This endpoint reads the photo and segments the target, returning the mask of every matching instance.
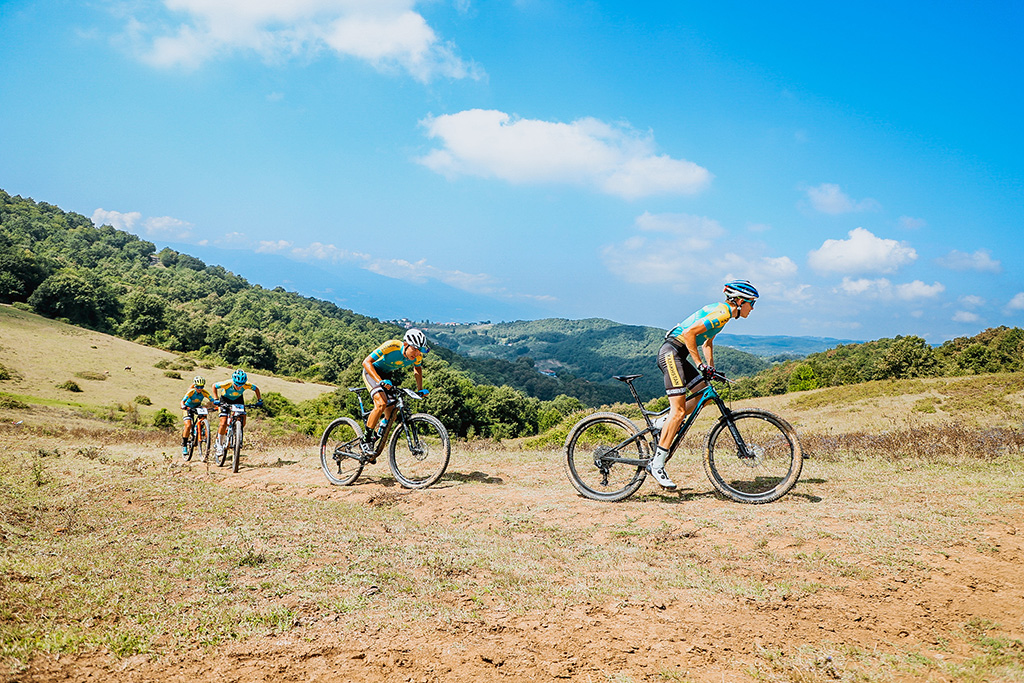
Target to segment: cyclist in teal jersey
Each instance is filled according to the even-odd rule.
[[[724,286],[725,302],[710,304],[701,308],[669,331],[658,355],[657,362],[664,375],[665,386],[670,406],[666,422],[663,426],[656,453],[647,466],[647,470],[663,488],[672,490],[677,487],[665,472],[665,463],[671,443],[689,411],[695,407],[697,395],[706,385],[707,380],[714,373],[713,338],[733,318],[746,318],[751,312],[759,294],[748,280],[733,280]],[[687,356],[692,362],[686,362]]]
[[[248,382],[247,375],[244,370],[236,369],[233,374],[231,379],[213,384],[213,402],[220,407],[218,436],[216,446],[216,454],[218,458],[226,441],[228,418],[230,414],[230,405],[235,404],[244,405],[244,390],[250,390],[255,393],[257,400],[256,406],[262,404],[261,390],[255,385]],[[243,428],[246,420],[244,414],[241,419]]]
[[[193,384],[180,402],[180,407],[183,413],[182,451],[183,455],[188,455],[187,444],[192,427],[192,412],[197,408],[201,407],[205,401],[214,401],[209,392],[205,389],[206,379],[200,376],[196,376],[193,380]]]
[[[429,351],[424,333],[414,327],[406,332],[402,341],[393,339],[385,342],[368,355],[361,364],[363,368],[362,377],[373,401],[374,405],[367,418],[363,449],[372,454],[374,444],[391,416],[384,387],[391,387],[394,372],[407,368],[413,368],[418,392],[425,395],[422,384],[422,365],[424,355]],[[385,420],[377,429],[383,413]]]

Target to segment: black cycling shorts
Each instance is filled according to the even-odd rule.
[[[371,398],[377,393],[385,391],[380,385],[380,384],[371,377],[365,369],[362,372],[362,378],[366,387],[369,390]],[[377,371],[381,378],[381,381],[386,380],[392,381],[392,376],[388,373]]]
[[[225,397],[221,397],[220,399],[219,416],[228,416],[231,414],[230,405],[244,405],[244,396],[240,396],[234,399],[229,399]]]
[[[686,395],[688,391],[701,382],[703,378],[699,372],[687,359],[689,354],[685,347],[681,347],[667,340],[659,350],[657,360],[658,367],[663,373],[666,392],[667,396]]]

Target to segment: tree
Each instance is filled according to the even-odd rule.
[[[109,329],[117,314],[117,300],[113,293],[93,274],[64,269],[45,279],[29,298],[28,302],[38,313],[51,317],[65,318],[74,323],[102,330]]]
[[[225,358],[229,363],[238,367],[248,367],[275,371],[277,364],[277,357],[272,347],[258,330],[243,330],[226,342],[224,346],[224,352]]]
[[[889,378],[899,379],[934,375],[938,365],[938,360],[934,351],[923,338],[915,336],[898,337],[881,358],[876,366],[877,377],[884,379]]]
[[[165,326],[165,305],[163,299],[157,296],[140,291],[134,291],[124,300],[123,319],[118,332],[125,338],[132,339],[142,335],[151,335]]]
[[[814,389],[818,387],[818,383],[813,368],[808,364],[801,364],[794,370],[790,376],[787,391],[790,392]]]

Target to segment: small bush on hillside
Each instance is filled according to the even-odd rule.
[[[92,371],[82,371],[74,373],[76,377],[90,380],[103,381],[107,379],[107,375],[103,373]]]
[[[154,364],[154,367],[158,369],[167,369],[171,363],[169,359],[163,359]]]
[[[134,403],[141,405],[145,405],[147,406],[152,405],[152,401],[149,397],[142,395],[137,395],[133,400]]]
[[[12,376],[10,371],[0,362],[0,380],[9,380]]]
[[[173,379],[177,379],[179,380],[183,378],[180,373],[176,371],[164,371],[164,376]]]
[[[70,392],[82,392],[81,388],[74,380],[69,380],[61,384],[57,385],[57,388],[66,390]]]
[[[164,408],[160,408],[154,416],[153,421],[154,426],[160,429],[168,429],[174,427],[177,421],[174,415]]]
[[[7,409],[11,410],[20,409],[26,409],[30,406],[23,402],[10,396],[0,394],[0,409]]]

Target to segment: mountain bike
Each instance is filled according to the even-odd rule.
[[[190,461],[195,450],[198,449],[200,460],[205,462],[209,456],[211,441],[211,435],[209,427],[208,410],[204,407],[188,408],[188,412],[191,419],[191,427],[187,443],[187,450],[183,455],[184,461]]]
[[[422,413],[413,413],[407,403],[409,399],[420,400],[422,395],[402,387],[385,388],[389,406],[394,406],[392,416],[376,444],[368,453],[364,451],[362,423],[372,410],[364,408],[363,395],[368,390],[363,387],[348,388],[348,392],[357,393],[362,421],[340,416],[328,425],[320,440],[320,461],[324,473],[330,483],[343,486],[355,483],[365,465],[375,463],[387,443],[389,466],[394,477],[404,488],[419,489],[431,486],[444,475],[450,459],[450,440],[446,428],[436,417]]]
[[[232,472],[237,473],[239,468],[241,447],[243,442],[244,420],[246,413],[246,404],[227,404],[230,412],[228,418],[228,428],[226,433],[223,437],[218,432],[217,441],[218,447],[216,456],[217,466],[223,466],[230,451],[232,459]],[[261,406],[263,401],[257,401],[254,406]]]
[[[698,395],[698,402],[672,441],[668,458],[672,456],[703,408],[709,404],[716,406],[722,415],[706,436],[703,460],[705,472],[718,492],[737,502],[758,504],[776,501],[790,491],[796,484],[802,469],[802,449],[794,428],[780,417],[761,409],[730,410],[711,382]],[[640,410],[646,426],[642,429],[625,416],[610,412],[598,412],[582,419],[570,430],[565,443],[565,468],[571,482],[584,497],[599,501],[618,501],[628,498],[640,488],[646,476],[646,466],[654,454],[668,410],[652,411],[645,410],[632,382],[643,375],[614,376],[627,385]],[[711,380],[728,381],[723,374],[715,372]]]

